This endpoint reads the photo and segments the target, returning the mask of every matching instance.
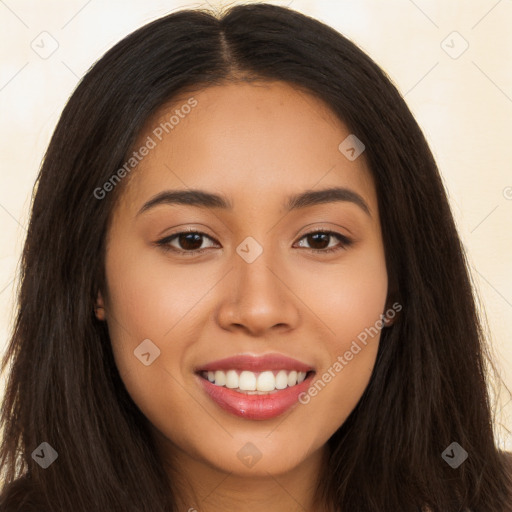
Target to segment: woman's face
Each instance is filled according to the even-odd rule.
[[[134,167],[110,224],[106,257],[107,287],[99,296],[99,318],[107,320],[117,367],[132,398],[154,427],[155,437],[170,456],[188,457],[198,463],[230,473],[258,475],[278,474],[299,466],[314,457],[355,407],[367,385],[374,365],[380,334],[380,317],[385,311],[388,284],[375,188],[364,158],[345,127],[321,101],[282,82],[214,86],[178,100],[158,113],[146,126],[135,148],[137,155],[126,168]]]

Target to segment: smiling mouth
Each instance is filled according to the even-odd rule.
[[[299,396],[307,391],[311,384],[316,371],[312,365],[282,354],[271,353],[258,356],[246,354],[241,354],[210,362],[195,368],[198,383],[204,392],[215,404],[228,413],[249,420],[270,420],[297,406],[299,402]]]
[[[311,371],[283,370],[267,370],[260,372],[244,371],[233,369],[228,370],[204,371],[199,372],[200,376],[216,386],[226,388],[247,395],[269,395],[299,385],[315,371]]]

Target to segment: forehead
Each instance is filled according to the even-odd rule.
[[[146,145],[151,148],[140,161],[130,177],[130,184],[123,193],[122,204],[132,209],[139,207],[148,197],[165,189],[198,188],[220,193],[231,198],[235,208],[258,196],[282,202],[282,196],[306,189],[323,188],[331,186],[346,186],[357,190],[375,210],[376,199],[373,181],[363,156],[351,162],[339,149],[340,143],[350,135],[350,131],[322,100],[285,82],[243,82],[213,86],[188,94],[182,94],[160,109],[144,126],[134,147],[134,151]]]

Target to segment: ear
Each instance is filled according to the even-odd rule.
[[[96,318],[101,321],[105,321],[105,317],[104,300],[100,290],[98,293],[94,308]]]

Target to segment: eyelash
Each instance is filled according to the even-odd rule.
[[[197,249],[188,251],[177,249],[174,247],[170,246],[170,242],[181,235],[186,234],[195,234],[214,240],[214,239],[205,233],[194,230],[188,230],[173,234],[155,242],[160,247],[166,252],[171,251],[188,256],[193,256],[204,252],[210,248]],[[339,233],[332,231],[319,229],[321,230],[315,230],[304,234],[299,240],[299,241],[307,236],[317,234],[324,234],[338,239],[342,243],[338,246],[325,249],[309,249],[311,252],[323,254],[336,252],[347,248],[353,244],[353,240]]]

